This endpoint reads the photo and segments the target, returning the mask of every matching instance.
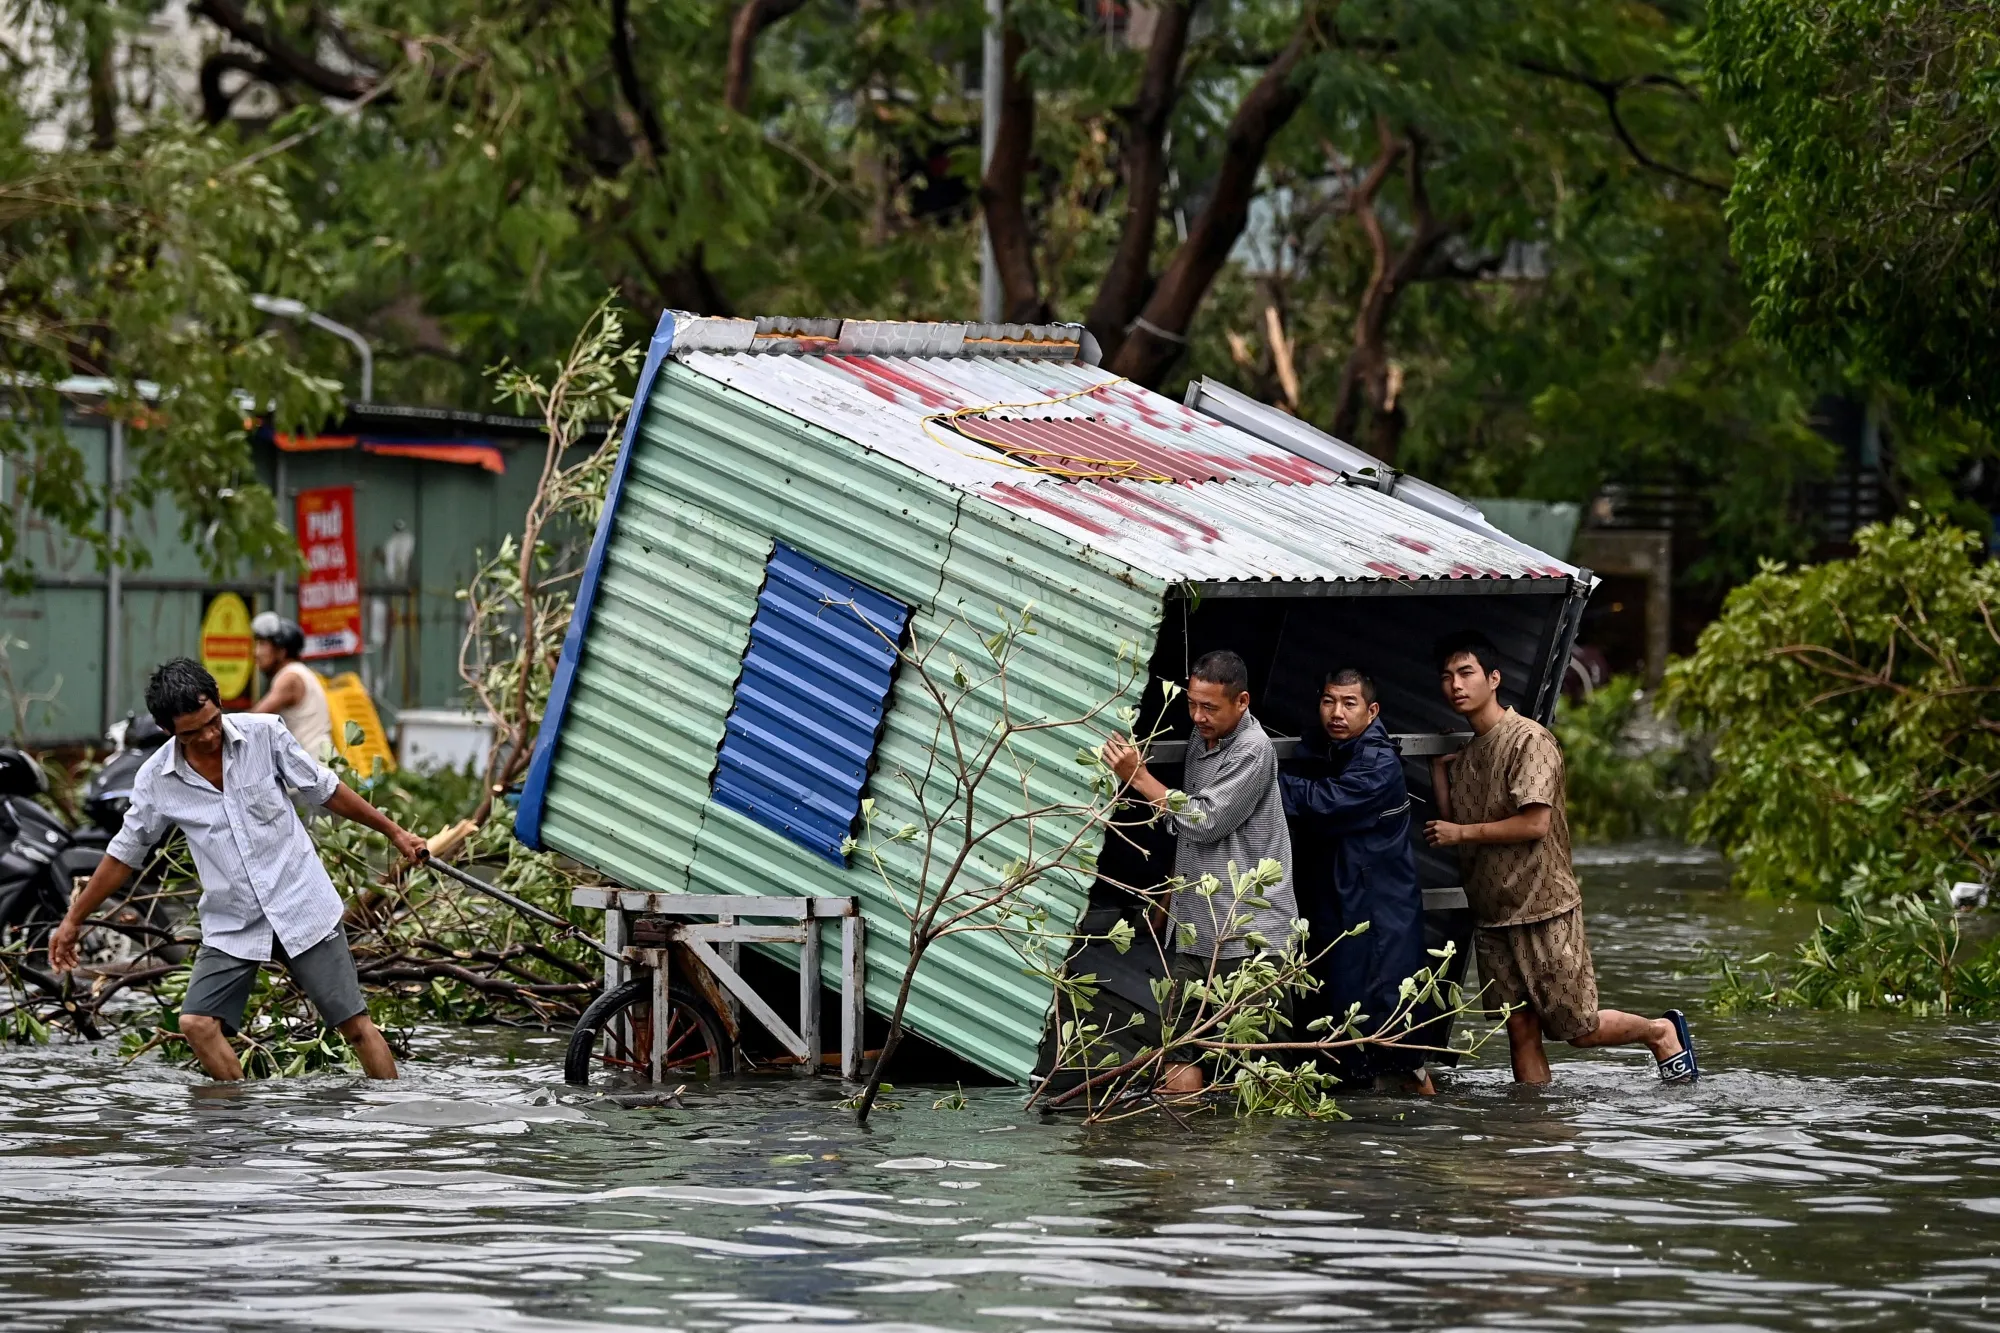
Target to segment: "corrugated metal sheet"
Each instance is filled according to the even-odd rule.
[[[710,782],[774,538],[915,608],[912,636],[976,662],[996,608],[1036,603],[1039,628],[1009,676],[1017,716],[1059,717],[1082,712],[1126,692],[1136,702],[1166,586],[1022,516],[968,494],[670,363],[640,414],[617,510],[607,512],[601,589],[576,653],[571,704],[552,737],[540,841],[633,886],[709,893],[857,895],[868,919],[869,1004],[882,1012],[892,1005],[907,955],[908,922],[902,910],[916,887],[908,856],[892,858],[889,884],[863,866],[839,867],[710,797]],[[1002,934],[955,934],[933,948],[914,988],[908,1016],[915,1030],[1001,1076],[1024,1081],[1033,1069],[1053,995]],[[905,667],[893,690],[870,789],[889,825],[922,820],[912,789],[922,788],[938,714]],[[1086,797],[1074,752],[1102,727],[1030,733],[1015,748],[1030,770],[1027,788],[998,782],[987,789],[997,811],[1006,801],[1073,802]],[[1084,911],[1087,884],[1050,881],[1039,895],[1052,931],[1069,931]],[[1028,852],[1025,828],[995,837],[970,864],[975,883],[993,883],[1007,862]],[[1062,836],[1045,822],[1039,837]]]
[[[719,756],[713,792],[718,801],[843,866],[842,847],[856,820],[909,612],[907,607],[814,561],[779,542],[770,561]]]
[[[678,314],[673,335],[675,351],[792,353],[837,351],[852,354],[906,358],[968,355],[1004,355],[1019,359],[1083,360],[1094,365],[1097,358],[1095,343],[1083,325],[1056,323],[1035,324],[879,321],[777,317],[731,318]]]
[[[1580,571],[1495,527],[1477,506],[1437,486],[1387,466],[1367,453],[1290,415],[1208,378],[1188,385],[1186,404],[1256,437],[1357,479],[1408,505],[1536,559],[1545,560],[1572,576]]]
[[[1409,508],[1372,489],[1337,484],[1278,487],[1231,484],[1172,486],[1124,481],[1068,485],[1006,483],[990,489],[994,499],[1069,530],[1168,580],[1193,582],[1282,581],[1355,582],[1566,578],[1553,560],[1524,557],[1496,543]],[[1217,572],[1223,561],[1232,572],[1226,577]]]
[[[946,483],[1015,510],[1081,544],[1170,582],[1567,579],[1570,566],[1346,480],[1339,472],[1082,363],[986,357],[726,354],[677,352],[690,368]],[[1075,475],[1058,477],[1021,463],[1054,464]],[[951,421],[945,416],[969,407],[992,411]],[[1019,449],[1013,459],[984,440]]]

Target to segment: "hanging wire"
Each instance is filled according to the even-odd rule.
[[[994,411],[1056,406],[1130,381],[1122,376],[1058,396],[1031,402],[982,404],[931,414],[920,419],[926,434],[935,442],[970,458],[978,458],[1004,467],[1074,480],[1118,479],[1170,483],[1172,477],[1148,469],[1140,460],[1099,458],[1058,453],[1054,450],[988,438],[966,427],[965,421]],[[943,422],[962,438],[973,440],[1004,456],[999,459],[965,453],[932,428],[935,422]],[[1059,457],[1075,467],[1032,460]]]

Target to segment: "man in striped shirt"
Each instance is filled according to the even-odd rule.
[[[370,1078],[396,1078],[395,1058],[367,1011],[342,925],[342,904],[291,799],[292,795],[381,833],[412,863],[426,856],[425,842],[390,819],[304,751],[276,715],[223,715],[215,678],[190,658],[177,658],[158,667],[147,685],[147,711],[173,737],[140,768],[123,826],[50,941],[50,963],[61,971],[75,966],[81,926],[104,900],[117,892],[171,826],[183,831],[204,889],[198,907],[203,933],[178,1025],[211,1078],[242,1079],[242,1068],[229,1040],[240,1024],[260,965],[281,960],[327,1024],[343,1033]]]
[[[1292,875],[1293,858],[1273,743],[1251,711],[1247,667],[1236,652],[1214,651],[1192,664],[1186,698],[1194,732],[1187,746],[1183,783],[1186,803],[1168,816],[1177,837],[1172,915],[1182,944],[1171,967],[1176,984],[1227,977],[1265,947],[1274,953],[1286,947],[1297,912]],[[1170,790],[1149,771],[1136,747],[1125,736],[1112,736],[1102,748],[1103,759],[1132,795],[1166,810]],[[1232,889],[1266,860],[1277,862],[1281,872],[1277,882],[1262,890],[1265,908],[1235,903]],[[1192,1066],[1170,1068],[1161,1090],[1179,1092],[1199,1089],[1201,1076]],[[1223,886],[1213,897],[1203,897],[1195,887],[1210,874]],[[1245,929],[1232,924],[1238,914],[1251,918]],[[1262,944],[1253,950],[1251,935],[1261,936]]]

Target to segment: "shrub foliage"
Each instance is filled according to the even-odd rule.
[[[1920,1016],[2000,1014],[2000,949],[1992,938],[1969,938],[1944,891],[1949,881],[1993,877],[2000,783],[2000,565],[1980,561],[1978,543],[1962,531],[1898,521],[1858,533],[1855,557],[1795,570],[1773,565],[1731,595],[1723,616],[1703,633],[1696,654],[1671,669],[1667,692],[1680,720],[1714,733],[1715,780],[1695,809],[1691,832],[1716,842],[1734,862],[1739,881],[1755,891],[1839,901],[1790,958],[1753,958],[1747,972],[1723,958],[1715,999],[1723,1008],[1763,1005],[1888,1009]]]
[[[1671,668],[1667,690],[1677,721],[1714,734],[1715,780],[1694,811],[1692,834],[1715,842],[1734,861],[1740,881],[1756,891],[1833,899],[1849,892],[1877,902],[1899,892],[1930,893],[1944,876],[1985,878],[1994,867],[1994,826],[2000,808],[2000,566],[1976,562],[1977,542],[1963,531],[1899,521],[1862,530],[1855,557],[1797,569],[1772,564],[1730,595],[1723,615],[1702,634],[1696,654]]]

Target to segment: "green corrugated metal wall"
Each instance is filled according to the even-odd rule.
[[[856,865],[842,870],[709,798],[709,785],[764,572],[776,538],[911,605],[919,645],[942,632],[963,659],[979,661],[977,637],[997,624],[995,608],[1035,603],[1039,628],[1009,673],[1015,718],[1075,716],[1126,687],[1135,703],[1157,628],[1165,586],[1017,517],[670,362],[646,404],[546,797],[543,841],[634,887],[713,893],[858,895],[869,922],[868,1001],[880,1012],[891,1007],[907,956],[908,921],[879,876]],[[948,937],[928,954],[908,1011],[914,1029],[995,1073],[1022,1081],[1033,1071],[1052,996],[998,933],[981,932]],[[919,819],[900,773],[922,774],[936,714],[906,665],[894,689],[871,790],[889,827]],[[1030,789],[1036,801],[1087,800],[1074,752],[1093,735],[1052,731],[1024,737],[1019,748],[1035,762]],[[1087,884],[1047,884],[1041,896],[1053,932],[1072,930],[1084,907]],[[997,838],[981,861],[985,884],[1026,847],[1023,837]],[[981,798],[1018,809],[1021,793],[996,780]],[[906,856],[894,865],[907,902],[911,889]],[[827,950],[827,979],[837,981],[838,951]]]
[[[542,450],[538,441],[511,448],[505,476],[462,465],[334,451],[293,454],[286,457],[286,522],[293,492],[310,487],[354,484],[363,599],[386,599],[394,618],[385,642],[371,642],[364,659],[343,658],[315,664],[325,672],[365,668],[387,723],[399,707],[463,707],[466,693],[457,669],[466,611],[456,592],[470,580],[481,552],[492,552],[509,533],[517,533],[538,479]],[[85,544],[59,530],[31,524],[21,538],[36,566],[37,586],[25,594],[0,595],[0,633],[11,639],[10,668],[18,690],[56,693],[52,703],[30,709],[26,739],[36,745],[89,741],[103,733],[107,583]],[[181,536],[178,508],[164,499],[132,516],[127,535],[147,551],[151,563],[124,578],[119,661],[112,664],[116,715],[141,707],[145,680],[158,661],[197,651],[202,610],[208,593],[233,587],[259,611],[269,606],[270,576],[245,569],[219,581],[207,575],[195,546]],[[108,431],[93,421],[69,427],[91,481],[101,485],[106,473]],[[384,575],[381,550],[399,523],[417,539],[406,577],[392,585]],[[275,452],[263,443],[254,447],[260,480],[275,481]],[[284,614],[296,615],[296,596],[287,591]]]

